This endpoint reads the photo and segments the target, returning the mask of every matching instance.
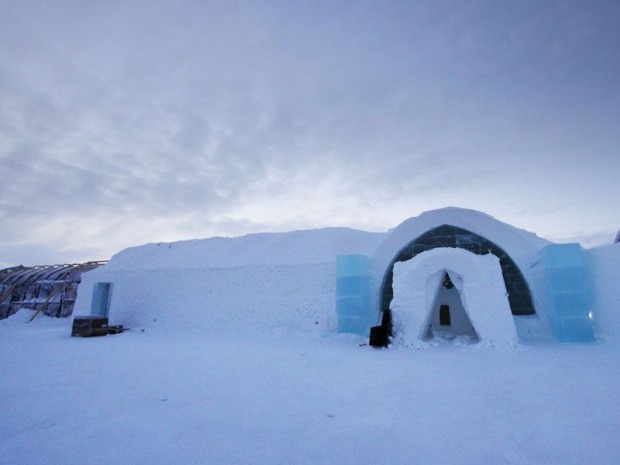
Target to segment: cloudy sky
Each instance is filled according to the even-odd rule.
[[[421,212],[445,206],[473,208],[552,240],[598,244],[612,241],[620,225],[620,1],[396,1],[231,1],[62,1],[0,0],[0,266],[58,263],[102,259],[125,247],[149,242],[334,226],[384,231]]]

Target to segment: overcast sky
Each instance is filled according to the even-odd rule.
[[[123,248],[148,242],[335,226],[384,231],[421,212],[445,206],[471,207],[552,240],[598,244],[612,241],[620,225],[620,7],[619,1],[200,1],[0,1],[0,266],[60,263],[104,259]]]

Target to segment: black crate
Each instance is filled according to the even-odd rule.
[[[107,335],[109,333],[108,318],[99,316],[83,316],[79,317],[74,317],[71,336],[81,336],[86,337]]]

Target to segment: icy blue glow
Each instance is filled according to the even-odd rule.
[[[94,284],[93,290],[91,308],[91,315],[106,317],[108,318],[110,306],[112,283],[106,282],[100,282]]]
[[[369,259],[363,255],[342,255],[336,257],[336,276],[337,280],[336,293],[336,309],[338,320],[338,332],[359,334],[365,336],[369,333],[370,322],[370,312]]]
[[[579,244],[553,244],[543,248],[543,262],[552,305],[552,312],[550,318],[556,338],[562,342],[590,342],[594,340],[592,322],[590,317],[591,307],[591,294],[587,265],[583,251]]]

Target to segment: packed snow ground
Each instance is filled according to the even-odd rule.
[[[0,461],[1,465],[72,464],[285,464],[519,464],[620,464],[620,445],[617,440],[620,429],[620,347],[609,341],[583,345],[544,344],[506,352],[471,346],[439,345],[421,350],[368,348],[359,337],[343,335],[299,335],[248,338],[231,330],[224,334],[170,334],[158,327],[99,338],[70,338],[70,321],[40,317],[27,324],[28,310],[0,322]]]

